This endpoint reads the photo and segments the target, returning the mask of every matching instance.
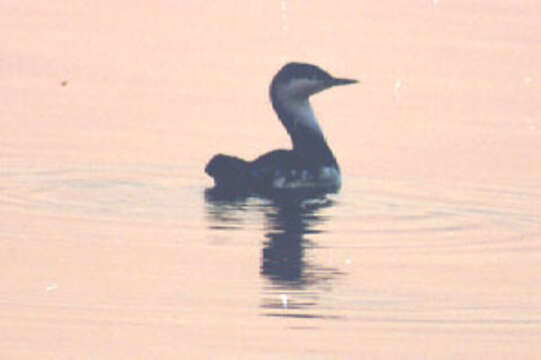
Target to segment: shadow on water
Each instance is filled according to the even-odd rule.
[[[265,229],[265,238],[261,268],[261,274],[267,277],[276,285],[281,287],[301,289],[313,284],[327,279],[334,270],[316,266],[312,264],[306,259],[305,250],[316,247],[315,243],[304,236],[324,232],[317,227],[324,223],[327,219],[319,213],[322,209],[334,206],[334,201],[324,197],[299,200],[299,199],[275,202],[274,207],[265,213],[266,224]]]
[[[205,192],[205,198],[208,205],[207,210],[211,223],[209,227],[214,230],[229,229],[242,223],[242,218],[252,213],[263,214],[264,222],[260,274],[270,283],[264,290],[263,308],[273,313],[265,313],[264,316],[277,316],[307,318],[316,318],[329,317],[304,312],[317,306],[321,292],[330,290],[333,279],[343,274],[336,269],[315,264],[310,255],[310,250],[317,248],[317,244],[309,238],[311,234],[325,233],[322,225],[330,219],[321,212],[336,205],[335,201],[322,194],[288,194],[266,198],[247,196],[238,196],[220,192],[210,189]]]

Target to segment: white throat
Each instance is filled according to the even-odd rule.
[[[300,80],[293,80],[283,84],[278,83],[271,86],[271,97],[274,108],[292,140],[294,150],[310,163],[326,165],[337,168],[336,160],[325,140],[323,133],[315,116],[309,101],[309,97],[325,88],[325,84],[320,81],[302,79]]]
[[[283,99],[283,98],[279,100],[281,100],[283,108],[287,114],[289,119],[292,123],[293,129],[300,125],[311,130],[316,134],[323,135],[322,131],[316,118],[309,102],[308,98],[304,99],[299,99],[289,98]]]
[[[327,87],[322,81],[311,79],[293,79],[286,83],[278,86],[275,93],[276,97],[287,117],[286,121],[290,121],[292,129],[299,125],[311,130],[317,134],[322,135],[321,129],[316,119],[309,101],[309,97]]]

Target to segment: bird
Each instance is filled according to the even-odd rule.
[[[311,96],[331,87],[358,83],[353,79],[335,77],[319,67],[308,63],[291,62],[284,65],[273,78],[270,85],[270,99],[274,110],[292,140],[292,150],[280,149],[268,152],[251,161],[244,160],[238,157],[221,154],[215,155],[206,165],[205,172],[214,179],[214,188],[228,192],[245,192],[263,194],[297,191],[337,192],[341,185],[340,169],[336,159],[326,140],[309,101]]]

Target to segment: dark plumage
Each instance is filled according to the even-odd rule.
[[[293,150],[275,150],[264,154],[252,161],[246,161],[237,157],[220,154],[216,155],[210,160],[205,169],[206,173],[214,178],[216,188],[232,191],[267,193],[287,189],[302,189],[307,188],[334,191],[340,187],[340,177],[338,164],[320,129],[309,102],[310,96],[329,87],[354,83],[355,80],[335,78],[325,71],[314,65],[301,63],[288,63],[274,77],[270,86],[270,96],[273,107],[292,140]]]

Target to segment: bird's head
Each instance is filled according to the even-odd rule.
[[[338,78],[334,77],[327,72],[314,65],[303,63],[288,63],[282,67],[280,71],[275,76],[271,84],[271,94],[286,99],[304,100],[314,94],[331,87],[341,85],[357,83],[357,80],[342,78]]]

